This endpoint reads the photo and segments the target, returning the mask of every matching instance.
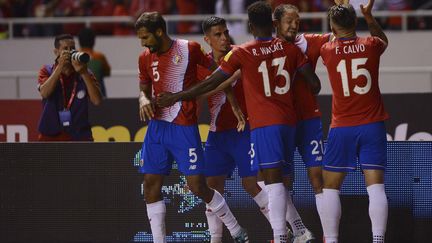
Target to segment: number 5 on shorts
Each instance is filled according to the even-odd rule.
[[[196,148],[189,148],[189,152],[190,162],[193,163],[197,162],[197,159]]]

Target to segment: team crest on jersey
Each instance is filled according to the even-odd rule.
[[[177,65],[177,64],[181,62],[181,56],[177,54],[175,54],[172,59],[172,62]]]

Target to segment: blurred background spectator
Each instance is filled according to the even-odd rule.
[[[99,86],[101,90],[103,97],[106,97],[106,89],[104,81],[104,77],[109,77],[111,73],[111,68],[109,64],[105,55],[101,52],[94,50],[95,43],[96,37],[95,32],[90,28],[84,28],[78,33],[78,38],[80,47],[80,51],[88,53],[90,56],[90,60],[87,65],[88,67],[93,73],[99,83]]]
[[[90,25],[97,35],[117,35],[122,36],[134,34],[132,22],[144,11],[156,11],[166,15],[174,14],[181,15],[206,14],[233,14],[245,14],[248,5],[259,0],[33,0],[0,0],[0,18],[11,18],[34,17],[42,18],[49,17],[123,16],[132,16],[131,23],[94,23]],[[85,23],[49,24],[41,24],[14,24],[13,31],[15,37],[38,36],[53,36],[59,33],[69,33],[75,36],[84,27]],[[374,8],[378,10],[393,11],[400,11],[432,8],[432,0],[376,0]],[[301,12],[325,12],[335,2],[332,0],[266,0],[274,8],[280,4],[292,4],[298,7]],[[168,21],[168,30],[175,34],[192,34],[201,33],[199,21]],[[432,17],[410,17],[408,23],[409,29],[427,29],[432,27]],[[303,19],[301,25],[301,31],[321,31],[322,19],[316,19]],[[248,29],[245,21],[228,21],[230,32],[234,35],[242,35],[247,33]],[[379,19],[386,29],[401,29],[402,21],[401,17],[380,17]],[[0,38],[6,38],[8,33],[8,26],[5,24],[0,26]],[[368,1],[366,0],[350,0],[357,10],[359,5]]]

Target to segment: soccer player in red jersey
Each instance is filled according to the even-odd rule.
[[[389,117],[385,110],[379,88],[378,79],[380,58],[389,43],[381,28],[372,15],[371,11],[374,1],[370,0],[365,8],[362,4],[361,10],[368,25],[372,37],[357,37],[355,29],[357,20],[354,8],[349,4],[336,5],[330,8],[328,13],[332,31],[336,37],[335,41],[324,44],[320,52],[328,72],[333,94],[331,129],[329,133],[328,142],[323,162],[323,177],[324,181],[323,198],[323,204],[324,216],[322,220],[325,242],[330,243],[338,242],[338,233],[341,210],[339,191],[347,172],[355,170],[358,161],[363,171],[369,197],[369,215],[372,223],[373,243],[384,242],[387,221],[388,205],[384,185],[384,171],[386,167],[386,132],[384,122]]]
[[[310,182],[315,193],[316,203],[318,214],[322,216],[322,188],[323,184],[322,177],[322,163],[323,155],[322,132],[321,113],[319,109],[316,97],[311,91],[309,86],[303,79],[302,75],[297,75],[293,85],[294,103],[297,117],[296,132],[296,146],[300,154],[307,169]],[[332,34],[304,34],[298,35],[300,22],[299,11],[296,6],[289,4],[282,4],[277,6],[274,12],[275,26],[278,37],[285,40],[296,44],[307,57],[313,69],[315,69],[320,53],[321,46],[330,40]],[[299,215],[296,211],[292,211],[291,215],[287,215],[286,219],[292,227],[295,238],[293,242],[306,242],[315,238],[304,225]]]
[[[153,98],[163,92],[178,92],[193,85],[197,82],[197,66],[200,65],[208,68],[215,67],[214,62],[206,57],[198,43],[180,39],[171,39],[166,32],[166,22],[158,12],[145,12],[138,19],[135,24],[137,36],[141,41],[141,45],[147,49],[139,56],[140,99],[140,116],[142,120],[150,120],[142,149],[142,156],[143,160],[140,167],[140,172],[144,174],[144,195],[147,207],[147,212],[151,227],[154,242],[161,243],[166,242],[165,221],[166,208],[161,192],[164,176],[169,175],[174,159],[177,163],[179,170],[186,176],[188,187],[194,194],[202,199],[207,205],[225,224],[236,242],[249,242],[246,231],[240,227],[221,194],[207,186],[204,176],[204,166],[203,153],[197,123],[195,100],[181,101],[174,103],[170,106],[162,108],[154,106]]]
[[[242,72],[242,79],[247,109],[251,130],[251,155],[253,168],[262,171],[269,197],[269,216],[275,242],[287,242],[287,233],[285,217],[287,208],[287,199],[286,190],[283,181],[283,168],[291,166],[294,150],[294,136],[296,119],[291,88],[291,82],[296,71],[303,74],[307,82],[311,83],[311,88],[317,94],[320,89],[320,81],[309,65],[305,56],[294,44],[272,37],[272,9],[268,3],[260,1],[252,4],[248,7],[249,24],[251,32],[257,39],[233,48],[224,58],[218,70],[212,74],[209,78],[190,89],[172,94],[166,93],[159,96],[157,101],[159,106],[165,106],[173,104],[178,100],[188,100],[214,89],[228,77],[232,75],[239,68]]]
[[[250,148],[250,134],[249,127],[247,124],[244,131],[237,131],[238,125],[238,120],[232,110],[231,98],[221,90],[216,92],[209,92],[212,94],[206,94],[211,118],[210,125],[210,129],[206,143],[204,152],[205,162],[205,174],[207,183],[211,188],[215,189],[223,195],[226,178],[238,167],[238,173],[241,178],[243,187],[247,193],[251,195],[263,214],[268,220],[268,197],[266,191],[261,189],[257,184],[256,170],[252,170],[250,163],[251,159],[249,154]],[[213,50],[206,55],[219,64],[223,57],[232,49],[229,33],[226,22],[223,18],[213,16],[203,20],[202,27],[204,34],[204,39],[211,48]],[[222,243],[223,227],[222,221],[208,208],[206,214],[209,230],[211,237],[211,243]],[[242,80],[234,80],[232,89],[228,88],[229,93],[235,96],[237,105],[233,109],[241,109],[241,112],[247,117],[245,100],[243,91]],[[198,68],[198,79],[203,80],[213,72],[200,66]],[[226,80],[222,87],[228,82],[228,87],[231,85],[230,80]]]

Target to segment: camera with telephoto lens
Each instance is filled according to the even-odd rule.
[[[73,50],[70,52],[71,56],[71,60],[77,61],[83,63],[88,63],[90,59],[90,58],[89,54],[75,50]]]

